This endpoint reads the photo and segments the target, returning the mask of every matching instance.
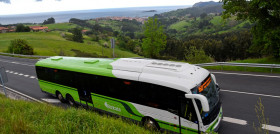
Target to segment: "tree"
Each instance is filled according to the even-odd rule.
[[[76,28],[75,28],[71,30],[73,35],[72,39],[74,40],[72,41],[83,43],[83,36],[81,30],[82,29]]]
[[[49,18],[46,20],[44,20],[43,25],[50,24],[54,24],[55,23],[55,19],[52,17],[50,18]]]
[[[22,24],[18,24],[16,27],[16,32],[30,32],[30,27],[26,26],[25,26]]]
[[[166,36],[163,32],[163,26],[159,23],[157,18],[151,18],[151,17],[145,22],[144,27],[144,33],[145,37],[143,40],[142,46],[144,54],[146,57],[157,58],[160,56],[160,51],[164,50],[167,41],[166,40]]]
[[[202,49],[203,48],[198,49],[194,46],[190,46],[190,47],[187,52],[185,56],[187,62],[194,63],[192,64],[203,63],[207,63],[212,62],[212,60],[209,56],[208,57],[205,53]]]
[[[203,19],[206,17],[207,17],[207,13],[202,13],[201,15],[200,13],[200,18]]]
[[[243,0],[222,0],[223,4],[223,8],[226,9],[223,13],[223,18],[225,19],[235,15],[237,16],[237,20],[250,20],[252,23],[256,23],[255,24],[252,28],[253,39],[254,43],[252,46],[251,50],[257,53],[272,54],[275,58],[279,58],[280,56],[280,24],[279,26],[280,20],[280,7],[279,0],[249,0],[251,1]]]
[[[27,41],[23,39],[16,39],[12,40],[8,48],[8,52],[10,53],[21,54],[28,55],[32,55],[34,54],[33,49],[31,46],[29,46]]]

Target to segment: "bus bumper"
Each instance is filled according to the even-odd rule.
[[[221,107],[219,115],[218,120],[214,127],[213,126],[213,131],[216,132],[217,132],[220,126],[222,118],[223,118],[223,114],[222,107]]]

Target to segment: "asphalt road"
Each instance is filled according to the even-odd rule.
[[[218,133],[233,134],[244,134],[255,133],[253,126],[253,122],[258,125],[258,121],[256,116],[255,107],[259,98],[261,98],[265,109],[265,114],[266,118],[269,118],[269,129],[271,134],[280,132],[280,75],[276,74],[254,73],[248,72],[210,71],[215,74],[217,81],[221,88],[221,96],[223,108],[224,116],[225,117],[222,122]],[[6,85],[8,87],[39,100],[61,106],[66,104],[62,104],[54,98],[41,92],[38,83],[34,65],[38,60],[17,58],[4,56],[0,56],[0,67],[5,67],[9,81]]]

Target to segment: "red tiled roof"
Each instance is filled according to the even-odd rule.
[[[4,27],[0,27],[0,30],[10,30],[8,28]]]
[[[30,26],[30,29],[35,30],[41,30],[48,29],[48,27],[35,26]]]
[[[36,28],[40,28],[42,26],[29,26],[31,29]]]

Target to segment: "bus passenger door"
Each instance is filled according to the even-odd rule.
[[[76,85],[78,92],[81,103],[84,104],[91,106],[93,106],[92,101],[91,92],[90,79],[86,77],[88,76],[85,74],[78,74],[76,77]]]
[[[193,103],[194,102],[190,99],[182,99],[181,102],[181,108],[180,106],[181,111],[180,115],[181,125],[181,129],[182,133],[197,133],[198,129],[198,121],[197,117]]]

